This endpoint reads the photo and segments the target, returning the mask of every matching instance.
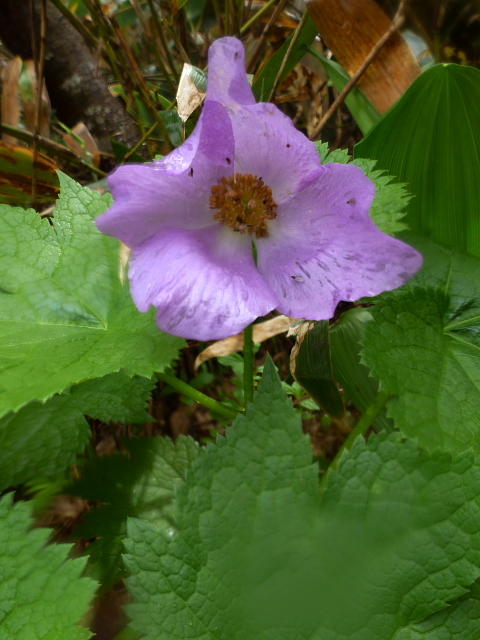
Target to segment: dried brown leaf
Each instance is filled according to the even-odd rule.
[[[69,133],[64,134],[63,138],[66,145],[87,161],[98,167],[101,159],[100,151],[91,133],[83,122],[80,122],[72,128],[73,135]],[[80,138],[82,142],[81,144],[77,138]]]
[[[392,22],[374,0],[307,0],[308,9],[324,41],[339,62],[351,76],[360,68],[365,59],[380,39],[392,27]],[[379,52],[358,83],[359,87],[381,113],[385,113],[405,92],[412,83],[421,73],[421,69],[412,52],[401,34],[397,32],[393,34]]]
[[[22,62],[21,57],[17,56],[7,62],[3,69],[2,86],[1,115],[1,122],[10,126],[18,127],[20,123],[20,108],[19,85],[19,79],[22,67]],[[17,139],[3,133],[3,140],[8,143],[15,144]]]
[[[199,90],[192,78],[192,71],[195,69],[192,65],[185,63],[182,72],[176,96],[178,113],[184,123],[188,118],[203,101],[205,97],[205,93]]]
[[[196,370],[202,363],[211,358],[228,355],[242,350],[244,345],[244,333],[243,332],[234,336],[215,342],[198,355],[195,361]],[[274,336],[289,330],[291,326],[298,319],[282,315],[276,317],[253,326],[253,342],[260,343]]]

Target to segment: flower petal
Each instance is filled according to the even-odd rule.
[[[260,103],[237,110],[231,117],[235,141],[235,172],[257,175],[272,189],[274,200],[279,204],[289,199],[291,195],[303,189],[312,179],[320,167],[320,158],[314,143],[308,140],[305,135],[295,128],[292,121],[275,106],[268,103]]]
[[[168,160],[172,154],[162,161],[153,163],[121,166],[108,179],[115,203],[108,211],[96,220],[98,228],[104,233],[118,238],[130,247],[138,246],[159,232],[162,228],[174,226],[185,228],[201,228],[212,224],[213,216],[209,206],[209,197],[212,186],[220,181],[221,177],[231,175],[233,170],[234,142],[231,124],[226,109],[217,102],[211,102],[205,107],[191,143],[192,137],[178,149],[174,160]]]
[[[269,224],[269,238],[256,240],[258,255],[258,269],[281,301],[277,308],[281,313],[316,320],[332,318],[338,301],[354,301],[364,296],[371,296],[399,287],[412,277],[422,265],[422,257],[414,248],[378,230],[368,214],[374,195],[374,185],[356,166],[329,164],[322,168],[315,182],[280,207],[277,219]]]
[[[209,49],[208,62],[208,77],[206,99],[206,103],[211,100],[217,101],[226,106],[235,104],[246,105],[255,105],[255,98],[247,78],[245,68],[245,51],[243,45],[238,39],[231,37],[224,37],[214,42]]]
[[[129,273],[132,295],[139,311],[147,311],[151,304],[158,308],[157,323],[160,329],[177,336],[201,340],[215,340],[224,338],[239,332],[255,319],[274,309],[278,300],[256,269],[252,253],[250,238],[233,232],[217,224],[208,228],[196,230],[165,229],[133,251]]]
[[[244,48],[240,41],[234,38],[227,37],[214,42],[209,51],[209,66],[206,102],[213,100],[220,102],[228,109],[232,124],[235,141],[235,173],[252,174],[263,178],[264,182],[272,189],[274,198],[279,204],[307,183],[311,173],[317,170],[320,165],[320,159],[314,143],[308,140],[305,135],[297,130],[290,119],[271,103],[256,103],[245,74]]]

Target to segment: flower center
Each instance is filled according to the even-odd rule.
[[[264,183],[262,179],[250,174],[236,174],[228,178],[223,177],[220,183],[211,187],[210,208],[215,210],[214,219],[226,224],[235,231],[243,234],[247,232],[251,235],[256,234],[256,238],[268,236],[267,224],[269,220],[276,218],[278,205],[273,199],[271,188]]]

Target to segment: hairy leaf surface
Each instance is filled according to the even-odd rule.
[[[0,502],[0,637],[5,640],[85,640],[92,636],[89,630],[76,625],[86,613],[97,586],[94,581],[81,577],[85,564],[85,558],[67,559],[72,545],[58,544],[46,545],[51,532],[47,529],[32,529],[31,504],[20,502],[13,505],[13,494],[7,494]]]
[[[0,419],[0,448],[2,452],[0,470],[0,491],[12,486],[18,485],[38,476],[52,477],[63,471],[74,462],[77,455],[83,452],[90,438],[90,429],[84,415],[104,421],[141,422],[150,419],[145,409],[154,383],[150,380],[136,376],[131,378],[121,371],[73,386],[66,394],[57,394],[43,404],[35,400],[16,412],[10,412]]]
[[[155,525],[159,530],[174,527],[176,507],[173,501],[175,487],[184,481],[185,473],[200,452],[197,443],[189,437],[180,436],[175,443],[168,438],[130,438],[122,441],[128,451],[128,457],[120,454],[96,459],[81,469],[82,478],[67,489],[68,493],[78,495],[100,505],[86,513],[82,523],[75,533],[78,537],[99,538],[87,547],[91,560],[96,565],[95,572],[104,589],[111,587],[123,576],[124,566],[121,556],[124,551],[123,541],[126,536],[127,517],[138,517]]]
[[[468,592],[463,596],[451,602],[449,607],[434,614],[422,622],[414,624],[395,635],[393,640],[478,640],[480,627],[480,581],[477,580]]]
[[[445,607],[447,602],[462,596],[480,575],[480,464],[470,452],[454,458],[444,453],[428,454],[412,441],[404,440],[398,432],[357,440],[351,452],[342,456],[336,471],[330,473],[320,496],[317,468],[311,464],[312,454],[309,440],[302,432],[300,419],[285,396],[272,365],[267,363],[259,390],[247,413],[195,462],[178,494],[177,532],[161,532],[150,522],[130,520],[126,562],[133,575],[127,583],[137,603],[128,608],[133,626],[149,639],[182,638],[329,640],[382,640]]]
[[[123,369],[128,375],[138,374],[147,377],[168,365],[185,342],[161,332],[156,327],[153,313],[141,314],[135,308],[126,285],[122,286],[119,274],[119,257],[118,242],[101,234],[96,228],[93,220],[111,204],[111,197],[83,188],[65,176],[61,176],[62,189],[52,226],[34,211],[0,206],[0,232],[2,239],[2,254],[0,258],[0,415],[19,408],[32,400],[43,400],[79,382]]]
[[[406,234],[405,238],[424,254],[425,265],[408,287],[382,295],[370,310],[374,320],[366,324],[364,343],[364,361],[371,369],[374,376],[381,381],[381,389],[399,396],[390,401],[388,413],[406,435],[417,438],[420,443],[430,449],[440,447],[459,452],[470,447],[480,453],[480,369],[478,365],[480,356],[480,259]]]

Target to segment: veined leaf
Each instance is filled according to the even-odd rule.
[[[75,462],[76,456],[84,451],[92,433],[84,415],[108,422],[112,420],[123,422],[144,422],[150,418],[145,410],[154,382],[146,378],[136,377],[130,378],[123,371],[77,384],[62,395],[56,395],[44,404],[35,400],[16,412],[11,412],[0,419],[0,448],[2,452],[0,470],[0,491],[26,482],[36,477],[54,477]]]
[[[76,529],[75,536],[96,539],[87,549],[96,575],[104,589],[109,589],[124,576],[124,565],[121,557],[124,550],[123,541],[126,536],[127,517],[135,517],[153,523],[158,530],[174,528],[176,509],[173,499],[176,486],[183,483],[186,471],[200,452],[197,443],[188,437],[180,436],[175,443],[165,437],[125,439],[123,443],[129,453],[129,457],[119,454],[95,459],[92,463],[80,468],[81,478],[65,491],[101,505],[85,514],[82,524]]]
[[[0,502],[0,574],[2,578],[0,584],[0,637],[4,640],[85,640],[91,637],[91,632],[77,624],[86,613],[97,586],[94,581],[81,577],[85,564],[85,558],[67,559],[72,545],[58,544],[46,545],[51,532],[47,529],[32,529],[31,504],[22,502],[13,505],[13,494],[7,494]]]
[[[2,253],[0,257],[0,416],[35,399],[43,401],[54,394],[86,379],[100,377],[122,369],[130,376],[136,374],[147,377],[169,365],[185,342],[161,332],[155,326],[154,313],[140,314],[130,298],[128,286],[122,286],[119,275],[119,242],[102,235],[95,226],[93,218],[103,212],[112,201],[109,193],[102,196],[62,175],[62,193],[57,205],[53,227],[33,211],[0,206],[0,230],[2,238]]]
[[[480,256],[480,225],[478,221],[480,206],[480,70],[470,67],[442,63],[426,71],[417,79],[399,101],[355,148],[355,158],[377,159],[377,168],[385,170],[399,181],[406,183],[409,191],[414,197],[408,204],[406,221],[413,232]]]
[[[448,607],[432,615],[422,622],[416,623],[402,630],[394,636],[394,640],[478,640],[480,624],[480,582],[478,579],[466,594],[450,603]]]
[[[447,602],[464,595],[480,574],[480,462],[469,452],[453,457],[443,452],[429,454],[397,433],[372,436],[367,443],[359,437],[351,451],[343,455],[336,470],[329,472],[320,495],[318,489],[318,469],[312,465],[311,443],[302,431],[300,418],[283,392],[271,361],[266,364],[259,390],[246,413],[194,463],[177,495],[178,512],[176,533],[160,531],[151,523],[136,519],[129,521],[126,563],[133,575],[127,583],[137,603],[127,608],[134,628],[142,632],[146,640],[162,638],[297,640],[386,640],[402,629],[444,608]]]
[[[322,321],[302,324],[297,335],[297,342],[291,353],[290,364],[291,373],[295,379],[309,394],[316,403],[329,415],[338,419],[342,418],[346,412],[343,401],[334,378],[331,353],[329,326],[328,321]]]
[[[364,361],[381,384],[381,389],[398,396],[389,402],[388,413],[405,435],[416,438],[424,446],[431,449],[439,447],[453,451],[462,451],[470,447],[480,453],[480,370],[478,366],[480,355],[480,259],[405,233],[403,239],[412,244],[424,255],[425,265],[409,285],[395,292],[383,294],[369,310],[374,320],[366,324],[364,342]]]

